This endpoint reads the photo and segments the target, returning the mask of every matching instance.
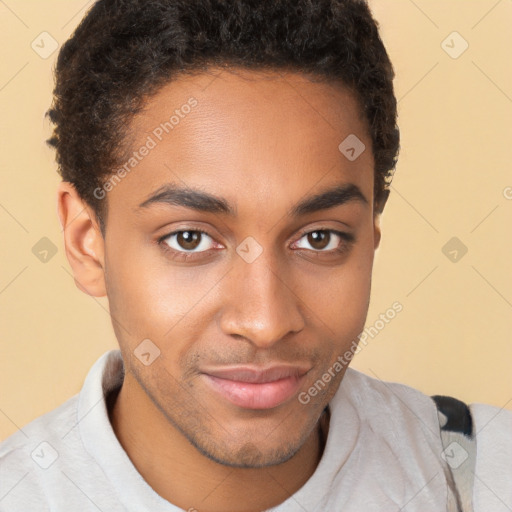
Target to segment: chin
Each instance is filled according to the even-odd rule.
[[[299,451],[304,443],[299,441],[293,445],[289,444],[285,446],[281,443],[274,446],[258,446],[252,442],[248,441],[237,448],[230,444],[229,447],[213,447],[207,442],[203,444],[192,440],[192,444],[205,456],[217,463],[227,466],[239,468],[260,468],[278,465],[284,463],[289,460]]]

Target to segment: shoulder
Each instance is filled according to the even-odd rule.
[[[350,409],[357,418],[359,429],[370,432],[374,439],[390,446],[395,454],[410,450],[422,451],[422,457],[431,458],[431,454],[441,453],[442,449],[439,420],[435,402],[431,397],[412,387],[399,383],[386,381],[377,377],[372,377],[354,369],[348,368],[340,385],[340,389],[331,402],[333,411],[338,408],[340,415],[345,410]]]
[[[512,410],[510,410],[486,404],[478,403],[474,403],[469,406],[474,421],[476,434],[482,437],[496,434],[505,434],[505,438],[509,441],[503,441],[507,446],[512,440]]]
[[[68,427],[71,426],[76,419],[77,405],[79,395],[76,394],[56,408],[38,417],[10,436],[0,443],[0,463],[3,464],[7,462],[17,454],[29,449],[32,445],[31,441],[45,435],[53,437],[65,434]]]
[[[427,418],[431,420],[437,425],[439,421],[436,404],[432,397],[412,387],[399,383],[386,381],[377,377],[372,377],[352,368],[348,368],[340,387],[343,388],[344,392],[354,403],[363,416],[372,417],[386,409],[388,414],[407,417],[414,416],[418,419]],[[473,431],[482,446],[486,445],[489,439],[494,438],[493,445],[509,449],[512,442],[512,411],[486,404],[475,403],[468,406],[474,423]]]
[[[73,442],[73,431],[77,421],[77,412],[78,394],[72,397],[55,409],[35,419],[0,443],[0,496],[2,500],[1,506],[17,505],[19,495],[23,495],[24,506],[28,506],[33,503],[35,509],[42,504],[39,500],[44,498],[45,494],[44,489],[51,485],[51,478],[54,473],[49,470],[59,458],[69,444]],[[7,510],[18,510],[14,508]]]
[[[440,433],[440,426],[435,403],[431,397],[409,386],[370,376],[348,367],[338,390],[331,402],[331,422],[329,433],[332,437],[330,447],[336,461],[340,459],[347,464],[351,472],[339,470],[348,479],[352,478],[351,473],[357,475],[359,490],[376,488],[374,498],[380,497],[384,508],[390,509],[395,505],[407,503],[411,498],[411,492],[416,493],[418,489],[425,489],[415,499],[415,510],[432,510],[443,505],[443,499],[450,495],[446,478],[446,464],[441,456],[443,449]],[[349,445],[351,453],[347,455],[344,447]],[[430,482],[434,474],[439,476]]]
[[[431,397],[409,386],[372,377],[349,367],[340,387],[344,394],[357,410],[361,420],[370,426],[375,435],[383,435],[387,431],[392,438],[400,438],[400,442],[417,448],[422,445],[422,438],[440,454],[444,449],[440,444],[440,427],[436,404]],[[512,436],[512,411],[486,404],[473,403],[469,405],[476,448],[473,495],[475,512],[490,510],[503,512],[512,510]]]
[[[100,467],[91,453],[85,446],[81,429],[89,420],[92,424],[93,436],[109,427],[105,401],[105,392],[118,382],[119,374],[120,354],[115,351],[109,351],[99,358],[89,371],[81,391],[53,410],[33,420],[0,444],[0,512],[19,512],[29,510],[49,510],[44,507],[50,504],[54,506],[59,505],[59,510],[89,510],[90,503],[84,505],[84,494],[76,491],[93,484],[92,493],[99,486],[106,496],[110,490]]]
[[[435,403],[431,397],[412,387],[404,384],[384,380],[376,376],[370,376],[352,368],[348,368],[341,385],[354,403],[365,417],[374,417],[381,414],[385,411],[385,416],[395,416],[397,420],[401,421],[405,418],[415,418],[419,420],[423,419],[437,426],[438,421]]]
[[[474,487],[475,511],[491,510],[499,512],[512,510],[512,460],[512,411],[490,405],[477,403],[469,405],[473,420],[476,439],[476,462]]]

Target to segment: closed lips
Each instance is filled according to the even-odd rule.
[[[276,407],[289,400],[299,389],[308,370],[306,367],[276,366],[264,369],[258,369],[243,367],[202,370],[207,385],[219,396],[233,405],[246,409],[270,409]]]
[[[266,383],[292,377],[299,377],[307,373],[308,369],[304,367],[276,366],[261,370],[244,367],[204,370],[202,373],[218,378],[234,381],[250,383]]]

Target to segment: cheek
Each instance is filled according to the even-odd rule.
[[[316,282],[316,287],[311,282],[309,304],[315,313],[313,322],[316,327],[312,327],[320,334],[319,343],[319,351],[322,355],[319,372],[314,379],[331,368],[336,376],[328,387],[331,393],[339,383],[346,368],[352,359],[352,353],[356,350],[360,335],[364,328],[367,316],[371,289],[371,280],[373,260],[373,247],[370,240],[368,243],[359,243],[354,246],[349,258],[341,265],[330,270],[329,275]],[[333,369],[335,363],[341,368]]]
[[[373,259],[373,251],[368,244],[361,243],[354,246],[346,260],[341,264],[328,269],[320,269],[316,272],[302,277],[307,283],[307,291],[302,292],[308,298],[305,302],[310,308],[314,310],[332,332],[339,334],[358,326],[365,321],[370,297]]]
[[[196,316],[208,302],[211,291],[222,276],[221,269],[207,265],[195,267],[180,266],[172,263],[158,247],[130,247],[124,246],[123,255],[113,250],[109,258],[107,286],[111,313],[129,331],[131,339],[130,346],[145,338],[161,341],[181,330],[192,321],[197,321]]]

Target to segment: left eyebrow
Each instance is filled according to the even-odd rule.
[[[145,209],[154,204],[166,204],[184,207],[204,212],[225,214],[232,217],[236,216],[236,207],[232,205],[225,198],[213,195],[190,187],[182,188],[172,184],[166,184],[161,187],[138,206],[137,210]],[[307,197],[294,206],[290,213],[293,217],[297,217],[328,209],[354,201],[366,206],[370,204],[358,186],[349,183],[339,185],[321,192],[315,195]]]
[[[370,204],[358,186],[350,183],[337,186],[305,199],[293,207],[291,213],[292,217],[296,217],[339,206],[352,201],[358,202],[366,206]]]

